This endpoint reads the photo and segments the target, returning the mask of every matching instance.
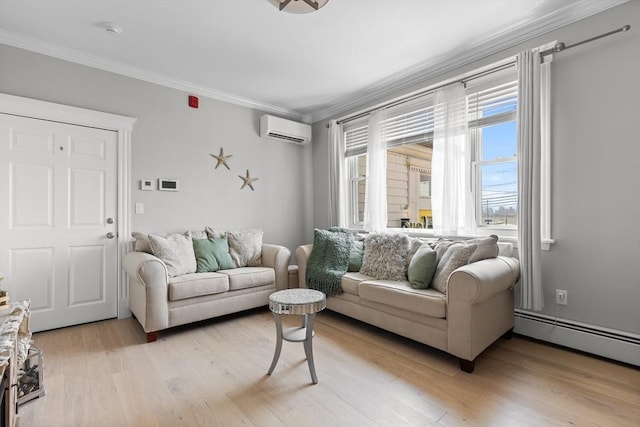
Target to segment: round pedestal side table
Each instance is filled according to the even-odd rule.
[[[277,333],[277,341],[274,356],[270,367],[268,371],[269,376],[274,371],[280,356],[283,340],[291,342],[302,342],[303,344],[313,384],[318,384],[315,368],[312,349],[313,325],[315,314],[326,307],[326,297],[324,293],[315,290],[295,288],[275,292],[269,296],[269,307],[272,312],[275,321]],[[304,315],[301,327],[289,328],[283,331],[281,315]]]

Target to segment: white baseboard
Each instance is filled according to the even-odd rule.
[[[514,332],[526,336],[604,357],[640,367],[640,336],[633,334],[585,324],[565,319],[557,319],[551,316],[516,309]]]

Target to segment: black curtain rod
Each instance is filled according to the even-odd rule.
[[[515,61],[510,61],[509,63],[503,64],[494,68],[480,72],[462,79],[444,84],[438,86],[409,96],[405,98],[387,103],[346,118],[342,120],[337,121],[338,124],[346,123],[360,118],[365,116],[379,108],[387,108],[399,105],[432,93],[455,82],[465,83],[496,71],[508,68],[515,65]],[[611,35],[621,32],[625,32],[631,29],[631,25],[625,25],[618,29],[587,39],[567,46],[564,42],[559,42],[550,48],[540,52],[540,56],[543,57],[553,53],[558,53],[564,50],[568,49]],[[326,124],[327,129],[330,124]]]

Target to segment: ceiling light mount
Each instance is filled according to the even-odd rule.
[[[297,14],[304,14],[313,12],[318,10],[328,3],[329,0],[267,0],[281,11]]]
[[[114,36],[119,35],[123,32],[123,28],[119,25],[115,23],[107,21],[103,21],[98,24],[100,28],[102,28],[109,34]]]

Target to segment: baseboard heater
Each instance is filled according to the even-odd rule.
[[[640,335],[606,328],[565,319],[557,318],[553,316],[516,309],[515,314],[515,324],[514,331],[519,334],[604,357],[640,367]]]

